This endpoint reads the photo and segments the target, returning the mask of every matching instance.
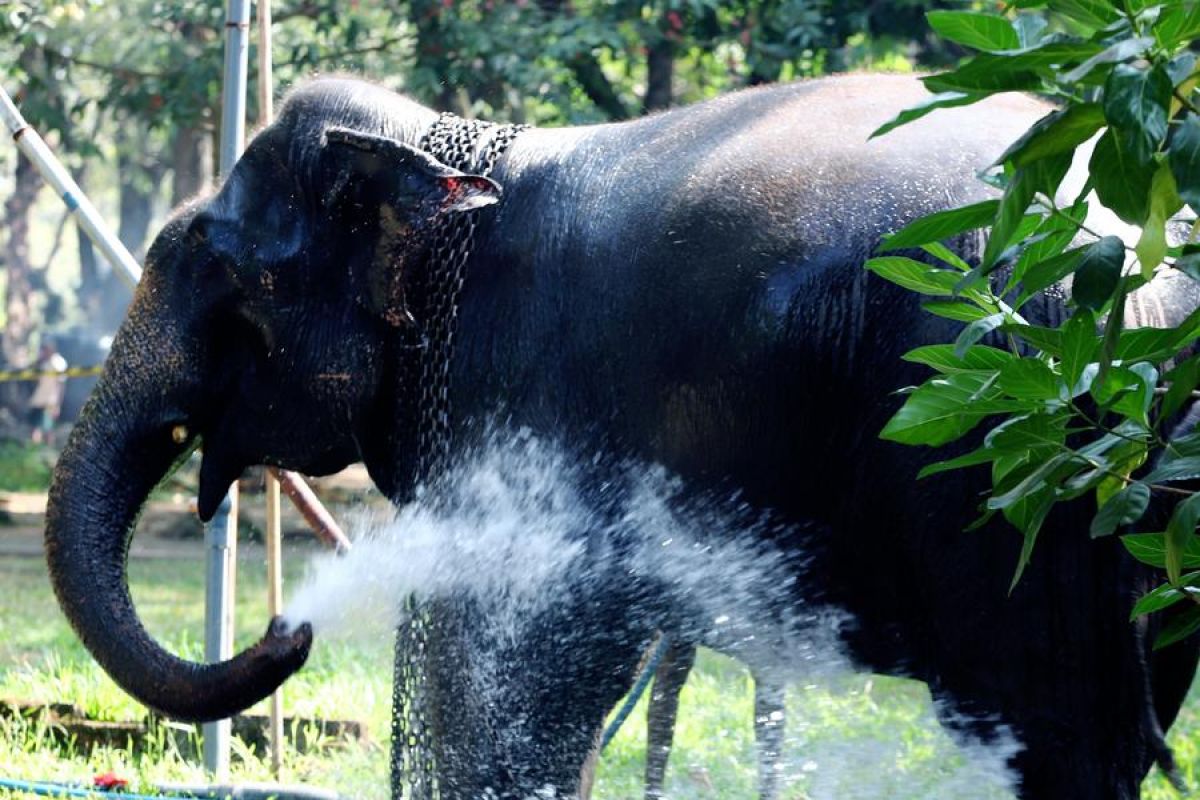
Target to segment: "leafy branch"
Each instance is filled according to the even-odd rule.
[[[997,11],[935,11],[927,21],[941,37],[978,52],[952,70],[923,79],[932,97],[876,130],[878,136],[942,108],[970,105],[1002,92],[1035,92],[1058,102],[999,158],[984,178],[1001,193],[998,198],[928,215],[891,234],[865,268],[924,297],[926,311],[964,323],[955,341],[918,347],[903,358],[935,370],[925,383],[907,390],[907,399],[880,434],[902,444],[940,447],[974,433],[980,446],[965,455],[926,466],[920,476],[990,465],[992,483],[980,509],[985,519],[999,511],[1026,539],[1014,576],[1014,586],[1033,555],[1041,525],[1053,505],[1091,496],[1096,508],[1090,532],[1097,538],[1135,527],[1147,514],[1154,494],[1173,504],[1165,531],[1121,537],[1132,556],[1164,571],[1165,582],[1138,603],[1134,614],[1152,613],[1189,599],[1192,606],[1166,624],[1155,644],[1161,647],[1200,629],[1200,496],[1190,483],[1200,477],[1200,431],[1176,429],[1200,384],[1200,357],[1191,352],[1200,334],[1200,310],[1175,308],[1163,276],[1170,270],[1200,281],[1200,250],[1192,238],[1172,244],[1169,231],[1182,209],[1200,210],[1200,108],[1194,99],[1200,77],[1191,44],[1200,34],[1200,2],[1189,1],[1149,7],[1135,2],[1022,0]],[[1048,290],[1062,295],[1066,286],[1068,318],[1053,327],[1030,324],[1018,311]],[[1145,293],[1167,301],[1167,327],[1136,327],[1125,324]],[[1070,164],[1088,158],[1088,178],[1083,194],[1065,207],[1059,200]],[[987,230],[986,246],[972,264],[949,246],[972,231]],[[1091,219],[1101,206],[1135,230],[1136,242],[1127,242]],[[1003,336],[1007,350],[990,345]]]

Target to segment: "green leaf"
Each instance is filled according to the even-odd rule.
[[[1153,27],[1154,35],[1163,49],[1172,50],[1178,45],[1200,36],[1200,4],[1191,0],[1167,4]]]
[[[1194,494],[1176,505],[1165,534],[1165,565],[1169,580],[1173,583],[1177,583],[1181,577],[1188,545],[1197,539],[1196,534],[1197,523],[1200,522],[1200,494]]]
[[[1101,310],[1113,296],[1118,286],[1124,261],[1124,244],[1117,236],[1107,236],[1085,248],[1072,285],[1072,298],[1077,305],[1095,311]]]
[[[1098,141],[1089,164],[1090,175],[1097,195],[1103,204],[1129,224],[1141,226],[1147,216],[1149,208],[1149,195],[1156,166],[1153,161],[1147,161],[1140,157],[1138,144],[1130,141],[1127,135],[1117,129],[1110,128]]]
[[[1187,638],[1200,628],[1200,605],[1195,605],[1186,609],[1179,614],[1172,617],[1160,631],[1153,645],[1153,650],[1158,650]]]
[[[997,385],[1005,392],[1011,396],[1019,399],[1048,400],[1058,399],[1060,395],[1060,380],[1044,362],[1033,358],[1012,359],[1004,365],[999,374]]]
[[[1169,420],[1186,405],[1191,401],[1191,393],[1200,383],[1200,356],[1193,356],[1177,366],[1165,376],[1169,386],[1159,410],[1160,418]]]
[[[986,502],[986,508],[1003,510],[1032,495],[1053,488],[1048,482],[1055,472],[1072,459],[1072,453],[1060,453],[1043,461],[1014,485],[1002,493],[991,497]]]
[[[1165,536],[1162,532],[1122,535],[1121,540],[1129,553],[1139,561],[1153,567],[1166,568],[1166,551]],[[1200,569],[1200,538],[1193,537],[1187,541],[1182,557],[1182,564],[1185,569]]]
[[[1167,443],[1163,455],[1164,460],[1170,460],[1195,456],[1200,456],[1200,432],[1193,432],[1173,439]]]
[[[1168,584],[1164,584],[1149,592],[1136,603],[1130,614],[1131,620],[1143,615],[1153,613],[1167,608],[1188,597],[1192,593]],[[1194,587],[1196,582],[1200,577],[1200,573],[1194,572],[1183,576],[1180,583],[1185,586]]]
[[[1175,178],[1178,193],[1187,204],[1195,210],[1200,210],[1200,115],[1189,113],[1183,122],[1173,133],[1168,154],[1168,162]]]
[[[879,248],[879,252],[887,252],[915,247],[934,242],[940,242],[967,231],[981,228],[990,224],[998,211],[1000,202],[993,199],[924,216],[914,221],[887,237]]]
[[[1154,271],[1162,262],[1166,255],[1168,247],[1166,226],[1171,217],[1184,205],[1177,192],[1174,178],[1168,165],[1164,163],[1159,165],[1154,175],[1150,193],[1149,212],[1135,251],[1141,266],[1141,275],[1149,281]]]
[[[1195,281],[1200,282],[1200,253],[1190,253],[1176,258],[1173,267],[1177,270],[1188,276]]]
[[[1020,48],[1021,44],[1016,30],[1008,20],[999,15],[964,11],[930,11],[925,16],[933,29],[943,38],[977,50],[988,51],[1013,50]]]
[[[1079,308],[1062,329],[1061,367],[1066,384],[1072,387],[1077,383],[1085,368],[1092,360],[1098,344],[1095,314],[1089,308]]]
[[[1096,68],[1103,65],[1122,62],[1139,56],[1155,44],[1153,37],[1137,37],[1133,38],[1121,38],[1107,48],[1091,57],[1075,68],[1063,74],[1061,80],[1067,83],[1078,83],[1082,81]]]
[[[1112,3],[1107,0],[1048,0],[1047,6],[1052,10],[1095,28],[1102,28],[1119,19],[1119,14]]]
[[[922,308],[933,315],[961,322],[971,323],[989,316],[992,312],[986,310],[973,303],[959,299],[935,299],[922,302]]]
[[[917,105],[903,111],[890,121],[874,131],[869,138],[876,138],[904,125],[921,118],[934,111],[939,109],[963,106],[973,104],[983,99],[988,95],[981,93],[965,93],[952,91],[935,94]]]
[[[949,471],[988,463],[994,459],[996,454],[987,448],[980,448],[971,452],[959,457],[929,464],[922,468],[918,474],[918,480],[934,475]]]
[[[996,313],[972,322],[960,333],[955,342],[955,353],[960,357],[964,357],[967,349],[974,345],[987,335],[1005,323],[1007,317],[1002,313]]]
[[[968,348],[961,357],[955,354],[953,344],[923,346],[910,351],[902,357],[906,361],[928,365],[942,373],[952,373],[968,371],[983,371],[994,372],[1013,359],[1013,355],[1003,350],[982,345],[976,345]]]
[[[1007,91],[1035,91],[1043,85],[1042,73],[1050,69],[1091,57],[1104,49],[1101,45],[1085,41],[1060,38],[1043,42],[1031,48],[1000,53],[986,53],[975,56],[955,70],[924,78],[925,86],[933,92],[993,93]]]
[[[1031,168],[1026,167],[1017,170],[1002,197],[988,239],[981,265],[985,270],[992,267],[1007,247],[1024,218],[1038,188]]]
[[[1197,57],[1195,53],[1185,51],[1179,54],[1169,62],[1166,68],[1168,74],[1174,86],[1184,83],[1193,73],[1197,62]]]
[[[1073,152],[1078,146],[1092,137],[1105,123],[1105,115],[1100,105],[1093,103],[1073,104],[1066,108],[1052,112],[1038,121],[995,162],[1004,163],[1011,160],[1014,166],[1021,167],[1047,157]]]
[[[1009,589],[1010,593],[1014,590],[1028,565],[1041,527],[1055,503],[1055,493],[1048,489],[1025,498],[1013,506],[1004,510],[1005,517],[1024,534],[1023,545]]]
[[[1142,479],[1146,482],[1152,484],[1189,480],[1200,478],[1200,456],[1189,456],[1174,458],[1167,458],[1165,453],[1163,458],[1158,466]]]
[[[933,296],[952,296],[962,274],[954,271],[935,268],[910,258],[898,256],[883,256],[871,259],[866,263],[865,267],[879,276],[910,290]]]
[[[1033,233],[1025,238],[1021,246],[1022,250],[1004,291],[1009,292],[1019,283],[1026,283],[1026,273],[1036,266],[1061,254],[1075,241],[1088,212],[1088,203],[1084,201],[1057,214],[1046,214]],[[1047,267],[1040,267],[1038,277]],[[1042,286],[1049,285],[1055,281],[1051,280]]]
[[[1021,47],[1026,49],[1031,48],[1042,42],[1044,32],[1048,26],[1048,22],[1043,14],[1031,13],[1023,13],[1017,15],[1013,23],[1021,43]],[[1014,2],[1010,7],[1022,7]]]
[[[1002,329],[1006,332],[1016,336],[1042,352],[1057,357],[1061,356],[1063,343],[1061,330],[1030,325],[1012,324],[1006,324]]]
[[[1061,450],[1065,440],[1069,415],[1063,412],[1050,414],[1036,413],[1014,417],[1004,421],[989,431],[985,439],[985,447],[995,459],[996,454],[1015,454],[1027,455],[1030,459],[1042,458]]]
[[[971,269],[970,265],[959,256],[944,245],[939,242],[930,242],[920,246],[923,251],[935,258],[958,269],[963,272],[969,272]]]
[[[1163,67],[1155,65],[1147,69],[1122,64],[1115,67],[1107,82],[1104,100],[1104,116],[1112,126],[1122,129],[1138,150],[1138,157],[1144,161],[1157,151],[1167,136],[1169,108],[1173,90],[1172,81]]]
[[[1114,356],[1118,360],[1128,363],[1139,361],[1160,362],[1176,354],[1180,332],[1172,328],[1154,328],[1148,327],[1123,331],[1120,337]]]
[[[1058,283],[1077,268],[1089,246],[1076,248],[1036,263],[1024,270],[1021,280],[1021,291],[1016,302],[1018,308],[1038,292]]]
[[[960,373],[931,379],[911,393],[902,408],[893,416],[880,434],[880,438],[905,444],[942,445],[961,437],[988,416],[1018,410],[1019,406],[1012,403],[996,401],[1000,390],[990,387],[992,377],[978,373]]]
[[[1131,387],[1132,391],[1124,394],[1112,405],[1111,410],[1149,427],[1148,414],[1154,398],[1154,392],[1157,387],[1159,374],[1157,369],[1152,363],[1140,362],[1123,369],[1137,376],[1137,382]]]
[[[1148,506],[1151,494],[1149,487],[1142,483],[1133,483],[1118,492],[1102,505],[1091,523],[1090,532],[1093,539],[1113,534],[1119,527],[1130,525],[1140,520]]]

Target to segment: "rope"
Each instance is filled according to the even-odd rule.
[[[610,744],[630,715],[645,692],[665,654],[669,644],[667,635],[663,634],[659,639],[651,655],[646,664],[617,714],[605,729],[601,739],[600,746],[602,752]]]
[[[44,377],[61,377],[65,378],[78,377],[91,377],[100,375],[102,371],[102,366],[94,366],[90,367],[69,367],[63,370],[24,369],[20,370],[0,371],[0,382],[13,381],[23,381],[34,380]]]

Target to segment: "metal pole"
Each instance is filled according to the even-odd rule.
[[[236,553],[237,507],[237,485],[235,481],[227,499],[206,529],[208,567],[206,591],[206,657],[210,662],[224,660],[232,656],[234,598],[233,565]],[[248,39],[250,19],[250,0],[228,0],[227,9],[221,128],[220,173],[223,179],[228,177],[244,147],[248,61]],[[204,724],[204,760],[206,768],[220,781],[228,776],[231,737],[231,720]]]
[[[236,544],[237,494],[234,490],[224,500],[205,531],[206,553],[205,659],[211,663],[228,659],[233,653],[233,589],[236,579]],[[203,753],[205,767],[219,780],[227,780],[229,771],[231,727],[230,720],[204,724]]]
[[[272,619],[283,612],[282,543],[280,483],[273,470],[266,473],[266,547],[269,615]],[[273,118],[273,102],[272,17],[270,0],[258,0],[256,7],[258,32],[258,102],[260,127],[269,124]],[[281,686],[271,696],[269,737],[272,774],[278,779],[282,771],[285,742],[283,712],[283,692]]]
[[[132,287],[140,281],[142,269],[129,252],[103,223],[99,213],[38,133],[28,125],[8,93],[0,86],[0,115],[20,150],[28,157],[43,178],[60,196],[79,224],[122,278]]]

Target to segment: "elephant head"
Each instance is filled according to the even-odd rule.
[[[193,448],[203,447],[199,504],[201,518],[210,519],[230,485],[248,465],[265,464],[323,475],[363,458],[386,492],[400,491],[395,460],[381,440],[402,450],[387,424],[399,360],[421,342],[420,322],[409,313],[411,278],[426,254],[430,230],[440,217],[496,202],[500,188],[487,179],[457,172],[387,134],[396,132],[383,123],[367,124],[346,109],[318,113],[297,103],[257,136],[218,193],[181,211],[165,226],[148,253],[144,277],[100,379],[56,467],[47,518],[46,548],[53,587],[71,624],[100,665],[130,694],[152,708],[182,720],[221,719],[264,698],[306,660],[312,630],[273,623],[260,642],[228,661],[204,666],[178,659],[155,642],[137,618],[127,586],[126,557],[134,523],[149,493]]]

